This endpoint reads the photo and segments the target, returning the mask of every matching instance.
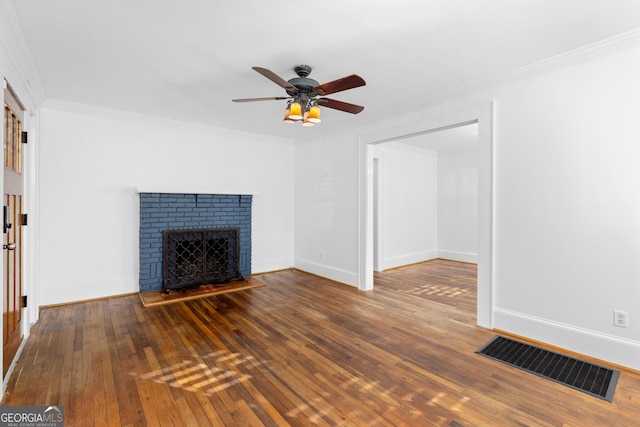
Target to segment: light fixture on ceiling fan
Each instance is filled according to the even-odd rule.
[[[259,67],[251,67],[256,71],[285,89],[289,97],[277,97],[234,99],[233,102],[247,102],[271,100],[288,100],[283,121],[289,123],[302,122],[302,126],[312,126],[321,122],[320,106],[356,114],[360,113],[365,107],[323,97],[326,95],[366,85],[362,78],[354,74],[328,83],[320,84],[315,80],[308,77],[312,69],[309,65],[296,65],[294,70],[298,76],[287,81],[267,69]]]

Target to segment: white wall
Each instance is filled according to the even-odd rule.
[[[475,107],[493,101],[495,106],[493,158],[493,290],[492,326],[637,369],[640,364],[640,199],[637,195],[640,178],[640,128],[637,123],[640,112],[640,47],[628,48],[628,40],[623,40],[618,48],[611,41],[588,52],[582,49],[580,58],[568,55],[566,64],[545,62],[540,69],[528,68],[527,74],[440,98],[381,120],[373,120],[331,135],[305,141],[301,147],[296,146],[296,262],[317,257],[321,242],[326,257],[321,269],[310,263],[302,265],[313,272],[357,286],[359,262],[358,231],[343,232],[360,214],[357,167],[359,163],[357,149],[359,136],[396,127],[401,124]],[[313,220],[319,213],[312,183],[322,179],[331,182],[336,191],[330,199],[333,210],[332,223],[320,228]],[[629,327],[625,329],[613,326],[613,309],[628,311]],[[313,168],[313,154],[323,150],[322,163],[334,168]]]
[[[478,151],[476,146],[462,148],[431,150],[426,140],[422,143],[416,137],[411,145],[400,142],[390,142],[374,146],[374,157],[378,160],[380,188],[376,196],[380,201],[380,231],[379,244],[373,249],[381,252],[373,256],[382,258],[378,271],[438,258],[477,263],[478,225]],[[438,142],[438,133],[429,135],[431,144]]]
[[[640,128],[636,125],[640,112],[640,86],[637,82],[640,71],[640,48],[630,50],[544,74],[507,86],[501,91],[496,122],[498,128],[496,182],[496,293],[495,322],[497,327],[558,343],[566,343],[570,348],[640,369],[640,200],[638,196],[640,145]],[[629,312],[630,326],[626,329],[613,327],[613,309]]]
[[[291,142],[184,125],[48,102],[41,112],[39,183],[40,266],[39,270],[40,304],[45,305],[139,291],[138,278],[138,241],[139,201],[136,187],[234,190],[256,192],[253,199],[252,248],[252,273],[291,267],[293,260],[293,148]]]
[[[383,254],[383,268],[387,269],[431,259],[438,258],[438,156],[435,152],[396,142],[391,142],[375,146],[376,156],[380,160],[381,187],[379,196],[382,202],[382,236],[380,248]]]
[[[440,258],[469,262],[477,262],[478,244],[478,151],[477,146],[464,148],[440,151],[438,157],[438,254]]]
[[[294,175],[295,189],[295,254],[294,265],[298,268],[345,283],[355,283],[357,279],[358,254],[353,248],[353,243],[358,237],[358,217],[353,213],[358,211],[358,170],[353,162],[357,157],[357,145],[347,143],[340,137],[330,136],[295,142],[295,171]]]

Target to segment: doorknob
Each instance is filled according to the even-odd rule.
[[[10,250],[14,250],[16,248],[16,244],[14,243],[11,243],[7,244],[3,244],[3,249]]]

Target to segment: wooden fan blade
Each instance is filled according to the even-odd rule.
[[[297,94],[298,89],[290,83],[277,75],[273,72],[265,68],[259,67],[252,67],[252,69],[256,71],[280,86],[285,89],[295,91]]]
[[[363,111],[364,107],[362,106],[335,100],[327,98],[318,98],[318,105],[338,110],[351,113],[353,114],[357,114]]]
[[[326,83],[317,86],[313,88],[312,95],[326,95],[350,89],[362,86],[364,86],[366,83],[362,78],[355,74],[349,76]]]
[[[236,102],[240,103],[245,102],[264,101],[271,100],[282,100],[291,99],[291,97],[264,97],[262,98],[257,98],[237,99],[233,99],[232,102]]]

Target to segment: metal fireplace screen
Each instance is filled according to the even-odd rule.
[[[227,282],[234,279],[242,279],[240,272],[239,247],[239,228],[219,228],[215,229],[179,230],[164,231],[164,290],[191,288],[206,284],[218,284]]]

